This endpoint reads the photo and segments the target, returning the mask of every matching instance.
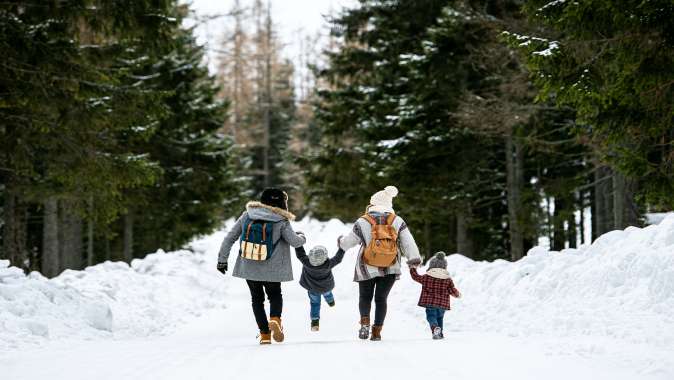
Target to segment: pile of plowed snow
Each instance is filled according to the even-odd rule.
[[[170,331],[176,326],[210,308],[223,306],[223,283],[221,275],[214,270],[214,260],[208,260],[203,252],[180,251],[169,253],[160,251],[140,260],[133,260],[131,265],[121,262],[107,262],[78,271],[67,270],[56,278],[49,280],[35,272],[26,276],[17,268],[8,266],[8,261],[0,261],[0,351],[20,347],[26,344],[39,343],[48,339],[91,339],[107,337],[131,337],[146,336]]]
[[[453,309],[446,318],[447,330],[500,332],[510,336],[543,335],[562,342],[566,339],[595,341],[615,340],[624,344],[664,348],[674,346],[674,231],[674,215],[669,215],[658,225],[610,232],[597,239],[592,245],[555,252],[536,247],[518,262],[476,262],[459,255],[448,257],[449,269],[464,297],[453,302]],[[0,260],[0,351],[52,339],[89,339],[113,337],[145,336],[169,332],[180,323],[211,308],[224,306],[224,302],[244,302],[244,300],[226,300],[227,282],[214,268],[218,249],[224,233],[218,232],[191,243],[192,251],[159,252],[128,264],[108,262],[79,271],[68,271],[50,281],[35,272],[27,276]],[[349,226],[335,220],[324,222],[306,219],[294,224],[295,229],[305,232],[309,240],[308,245],[323,244],[333,253],[337,237],[349,231]],[[423,310],[415,305],[420,287],[404,274],[401,282],[395,286],[392,301],[405,311],[418,316],[418,328],[424,328]],[[351,282],[354,252],[349,252],[344,263],[335,269],[338,291],[357,291]],[[584,346],[591,351],[607,344]],[[300,277],[295,259],[295,278]]]
[[[525,257],[514,263],[500,260],[490,263],[472,261],[460,255],[453,255],[448,258],[449,269],[466,296],[452,313],[451,320],[462,328],[477,328],[492,331],[502,331],[512,335],[538,334],[603,336],[633,343],[643,343],[674,347],[674,321],[672,314],[674,307],[674,215],[670,215],[659,224],[641,228],[630,227],[623,231],[613,231],[599,237],[593,244],[557,252],[538,247],[531,249]]]

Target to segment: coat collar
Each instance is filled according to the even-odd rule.
[[[371,213],[369,212],[389,213],[395,213],[394,209],[392,207],[382,206],[369,205],[366,209],[366,212]]]
[[[289,220],[289,221],[293,221],[297,218],[295,215],[288,211],[280,208],[267,205],[262,203],[258,201],[251,201],[246,204],[246,209],[249,210],[252,208],[264,208]]]
[[[440,268],[433,268],[426,271],[426,274],[432,277],[439,279],[449,279],[450,277],[449,273],[446,269]]]

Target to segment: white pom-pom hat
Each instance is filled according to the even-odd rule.
[[[381,212],[387,212],[392,213],[394,212],[392,202],[394,197],[398,196],[398,189],[394,186],[386,186],[384,190],[377,192],[371,196],[370,202],[370,206],[368,207],[368,211]]]

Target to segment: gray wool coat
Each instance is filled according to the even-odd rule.
[[[232,246],[240,239],[242,232],[242,225],[246,215],[251,219],[274,222],[272,235],[275,247],[272,256],[269,260],[259,261],[244,259],[238,253],[232,276],[248,280],[274,282],[285,282],[293,280],[290,246],[297,248],[306,243],[306,238],[295,233],[289,222],[296,218],[293,214],[285,210],[263,204],[259,202],[250,202],[246,206],[247,210],[238,219],[223,241],[219,253],[218,263],[227,263]]]

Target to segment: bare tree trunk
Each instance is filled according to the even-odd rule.
[[[624,176],[617,172],[613,176],[613,207],[614,223],[613,228],[621,230],[625,228],[626,224],[624,219],[625,213],[625,180]]]
[[[105,240],[105,256],[104,260],[106,261],[110,261],[111,259],[111,254],[110,239],[106,237]]]
[[[586,197],[584,191],[580,191],[582,192],[579,192],[579,203],[580,207],[579,208],[580,216],[579,221],[580,243],[581,245],[585,244],[585,201]]]
[[[88,203],[89,211],[89,217],[87,221],[87,266],[91,266],[95,264],[94,251],[94,231],[93,208],[94,206],[93,199],[91,197]]]
[[[241,106],[242,96],[241,91],[242,79],[242,54],[243,34],[241,22],[242,16],[242,11],[239,0],[235,0],[235,11],[234,49],[234,86],[232,94],[233,112],[233,120],[231,132],[235,143],[239,142],[237,135],[241,119]]]
[[[562,216],[566,208],[566,202],[560,197],[556,197],[554,200],[553,225],[553,239],[551,243],[553,250],[560,251],[565,248],[566,236],[564,226],[565,218]]]
[[[271,7],[271,1],[268,0],[267,7],[265,46],[265,87],[264,122],[264,166],[263,168],[265,175],[264,179],[265,187],[269,187],[271,185],[270,180],[270,139],[271,119],[272,93],[272,72],[271,68],[272,54],[272,30]]]
[[[463,210],[459,210],[456,215],[456,244],[458,253],[470,258],[473,258],[474,254],[473,249],[473,242],[468,229],[470,216],[470,212]]]
[[[133,250],[133,239],[134,219],[133,214],[130,212],[125,215],[123,219],[124,223],[123,248],[123,256],[125,261],[129,263],[134,259]]]
[[[573,207],[576,203],[571,203],[571,208],[568,213],[567,222],[568,227],[567,232],[567,236],[568,244],[569,248],[577,248],[577,224],[575,218],[575,207]]]
[[[613,207],[611,194],[612,190],[611,170],[607,167],[600,167],[595,172],[595,213],[592,218],[596,220],[596,229],[594,239],[605,233],[613,229],[613,218],[612,211]]]
[[[616,229],[623,229],[629,226],[634,226],[638,225],[638,211],[634,199],[633,190],[634,182],[628,179],[622,174],[616,171],[613,176],[613,207],[614,223],[613,227]]]
[[[43,236],[42,258],[41,273],[48,278],[56,277],[61,271],[61,265],[59,249],[59,228],[58,201],[56,197],[48,197],[44,203]]]
[[[15,192],[10,179],[6,185],[4,195],[3,218],[4,216],[3,237],[3,249],[1,257],[9,260],[12,265],[26,270],[31,266],[28,262],[28,253],[26,247],[26,219],[22,217],[23,213],[21,202],[19,197]]]
[[[509,133],[506,137],[505,145],[506,155],[507,183],[508,219],[510,238],[510,244],[511,258],[514,262],[524,256],[524,243],[523,230],[519,216],[521,205],[521,193],[523,186],[523,151],[520,142]]]
[[[59,238],[61,269],[72,269],[77,270],[82,269],[83,259],[83,225],[81,217],[75,211],[75,207],[72,201],[65,200],[60,203],[61,214],[60,217],[58,233]]]

